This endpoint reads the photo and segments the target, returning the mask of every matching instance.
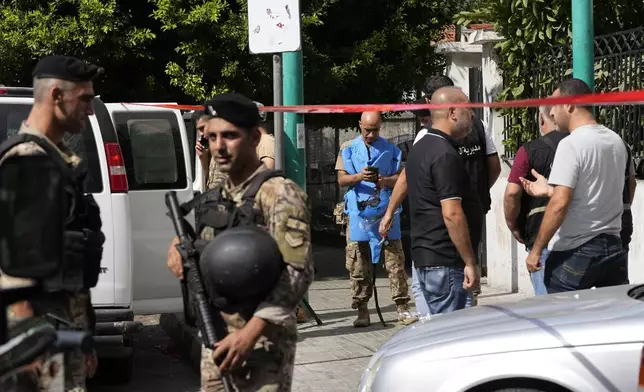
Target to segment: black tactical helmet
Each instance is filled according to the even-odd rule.
[[[202,252],[199,265],[205,288],[212,298],[214,293],[224,298],[230,305],[261,301],[267,297],[276,285],[278,281],[284,266],[282,256],[277,243],[271,235],[259,227],[250,225],[231,228],[220,233],[206,245]]]

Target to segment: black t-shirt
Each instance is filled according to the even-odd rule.
[[[406,167],[409,199],[411,214],[411,232],[412,254],[415,266],[439,266],[462,267],[464,263],[450,237],[442,215],[441,201],[452,199],[460,199],[468,224],[471,244],[475,247],[480,241],[483,215],[479,197],[473,188],[464,164],[455,147],[456,142],[443,132],[431,128],[428,134],[416,143],[409,154]]]

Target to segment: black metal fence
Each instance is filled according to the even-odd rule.
[[[633,90],[642,88],[644,75],[644,27],[642,27],[611,34],[597,36],[594,41],[595,63],[595,91],[602,92]],[[631,147],[635,158],[639,162],[644,156],[644,105],[624,105],[620,106],[597,106],[595,110],[600,122],[620,134]],[[536,65],[530,72],[534,75],[532,92],[534,97],[545,97],[551,94],[560,82],[572,75],[572,51],[570,46],[554,46],[546,53],[539,53],[536,59]],[[534,138],[538,136],[537,108],[529,108],[529,121],[523,124]],[[507,130],[513,125],[514,118],[506,116],[503,122],[506,132],[504,136],[508,138]],[[506,149],[505,156],[512,159],[517,149]],[[517,140],[517,147],[528,140]]]

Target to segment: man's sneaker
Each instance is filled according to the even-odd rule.
[[[399,305],[398,307],[397,305],[398,316],[398,320],[400,324],[405,325],[410,325],[419,320],[419,316],[412,314],[409,310],[408,306],[404,305]]]
[[[477,292],[473,293],[472,303],[472,307],[474,307],[478,306],[478,301],[479,293],[475,293]]]

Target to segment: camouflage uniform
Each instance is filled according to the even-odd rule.
[[[208,177],[206,183],[205,190],[209,190],[214,188],[227,178],[227,175],[221,172],[218,168],[217,163],[214,158],[211,158],[210,161]]]
[[[297,336],[295,308],[312,282],[314,271],[311,253],[310,232],[310,214],[307,195],[291,180],[280,177],[275,177],[264,182],[255,197],[255,208],[261,212],[267,229],[277,241],[285,262],[287,266],[278,284],[266,300],[259,305],[254,315],[268,322],[262,335],[242,366],[231,371],[233,383],[239,391],[260,391],[267,392],[290,391],[292,382]],[[222,391],[223,386],[210,349],[202,347],[201,368],[201,383],[203,392]],[[262,164],[257,171],[241,184],[235,187],[228,181],[224,185],[222,196],[241,205],[241,196],[247,188],[250,180],[260,172],[268,169]],[[221,313],[230,333],[240,329],[248,322],[238,314]],[[212,228],[205,228],[200,235],[205,240],[212,240],[213,232]]]
[[[346,267],[350,274],[352,299],[352,309],[358,309],[360,304],[366,304],[371,298],[373,290],[371,253],[368,242],[364,242],[348,241],[348,234],[349,230],[347,228]],[[404,307],[410,301],[410,297],[408,293],[409,289],[406,272],[404,268],[404,253],[401,240],[391,240],[387,246],[383,246],[384,252],[384,268],[387,270],[392,294],[392,300],[399,306]]]
[[[28,301],[36,314],[50,313],[87,330],[92,328],[91,324],[93,308],[91,306],[91,299],[89,290],[84,290],[78,293],[64,292],[55,293]],[[70,392],[86,392],[86,356],[79,350],[64,353],[65,391]],[[44,150],[35,143],[27,142],[18,145],[9,150],[0,161],[0,166],[6,158],[12,156],[28,156],[45,154]],[[0,274],[0,287],[7,288],[34,284],[32,280],[7,276],[6,274]],[[57,145],[46,139],[56,148],[64,159],[73,167],[77,167],[80,163],[81,159],[63,144]],[[43,390],[46,390],[46,385],[52,381],[52,374],[44,373],[37,381]],[[7,315],[10,327],[22,320],[13,313],[9,306]],[[23,122],[19,133],[27,133],[45,138]],[[51,368],[50,363],[55,362],[60,362],[60,356],[54,356],[44,363],[43,369],[47,370]]]
[[[337,205],[334,211],[336,222],[345,225],[346,235],[346,262],[345,266],[349,273],[351,284],[352,308],[360,311],[354,326],[365,326],[369,324],[367,305],[373,294],[373,265],[371,259],[371,253],[368,242],[362,242],[350,241],[348,217],[343,213],[344,203]],[[410,314],[408,304],[410,300],[408,282],[404,264],[405,258],[401,240],[390,240],[388,245],[383,247],[384,259],[384,266],[387,270],[393,300],[397,306],[400,322],[404,324],[410,324],[418,320]],[[342,144],[336,162],[336,171],[345,171],[342,157],[342,150],[353,142],[349,141]]]

